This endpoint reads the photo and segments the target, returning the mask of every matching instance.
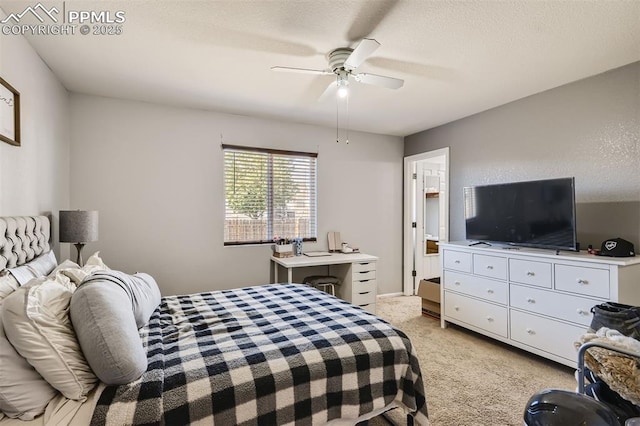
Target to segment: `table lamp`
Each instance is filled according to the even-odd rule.
[[[77,249],[77,264],[83,267],[82,250],[86,242],[93,242],[98,240],[98,211],[69,210],[67,211],[60,211],[60,216],[59,241],[62,242],[74,243]]]

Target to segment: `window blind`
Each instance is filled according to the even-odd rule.
[[[317,154],[312,153],[285,151],[227,145],[223,145],[224,163],[225,209],[224,245],[271,243],[276,239],[284,238],[288,239],[301,238],[306,241],[316,241],[317,235]]]

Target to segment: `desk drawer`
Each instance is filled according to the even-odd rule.
[[[353,292],[352,297],[351,303],[359,306],[374,303],[376,302],[376,291],[371,289],[359,292]]]
[[[356,281],[353,282],[353,295],[360,293],[367,292],[372,292],[377,293],[377,283],[375,279],[370,279],[372,280]]]
[[[355,273],[364,272],[375,271],[376,269],[376,263],[374,262],[363,262],[361,263],[353,263],[352,266],[352,270],[355,275]]]
[[[370,271],[366,271],[354,272],[352,273],[352,277],[353,281],[360,281],[371,280],[376,278],[376,273],[375,269]]]
[[[359,305],[361,308],[371,313],[376,314],[376,303],[368,303],[370,304],[360,305]]]

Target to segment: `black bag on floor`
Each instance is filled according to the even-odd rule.
[[[606,302],[591,308],[593,316],[590,328],[596,331],[603,327],[617,330],[624,335],[640,341],[640,307],[611,302]]]

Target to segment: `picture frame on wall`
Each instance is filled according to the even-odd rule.
[[[19,147],[21,143],[20,132],[20,96],[19,92],[3,79],[0,76],[0,140]]]

